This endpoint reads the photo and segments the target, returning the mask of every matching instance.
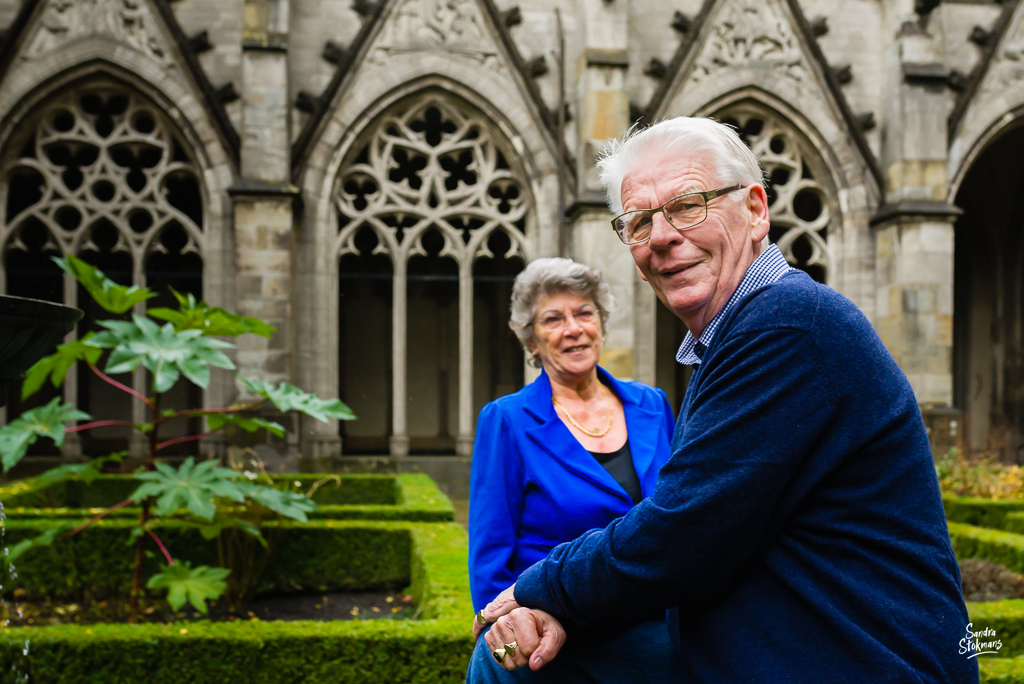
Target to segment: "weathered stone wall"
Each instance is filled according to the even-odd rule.
[[[207,238],[203,246],[204,292],[210,301],[267,319],[280,329],[274,338],[244,341],[237,356],[246,373],[295,383],[329,396],[339,388],[339,258],[352,250],[339,239],[338,198],[353,148],[373,121],[390,107],[428,92],[443,93],[483,116],[520,179],[528,207],[520,254],[527,258],[563,252],[602,269],[619,304],[606,338],[604,363],[618,376],[677,382],[670,362],[662,358],[680,334],[636,275],[627,249],[614,238],[592,163],[605,143],[640,118],[756,112],[802,146],[815,187],[827,194],[826,280],[862,308],[907,373],[922,404],[948,431],[955,412],[953,392],[955,195],[976,159],[1024,118],[1024,10],[1021,3],[946,0],[927,15],[916,14],[913,0],[515,0],[385,0],[377,23],[350,0],[178,0],[169,4],[176,26],[166,27],[155,4],[102,0],[113,27],[60,25],[82,7],[70,0],[71,15],[59,8],[7,42],[18,50],[0,81],[0,141],[11,139],[27,112],[48,95],[38,85],[72,83],[95,64],[166,108],[201,171]],[[460,254],[459,353],[450,372],[477,377],[449,387],[447,422],[462,454],[468,453],[481,378],[490,372],[473,328],[472,264],[479,254],[451,246],[445,254]],[[985,375],[970,415],[972,443],[983,446],[1008,378],[986,369],[984,349],[1004,342],[987,340],[984,345],[960,350],[961,366]],[[339,453],[338,425],[303,424],[303,450],[323,457]],[[404,404],[366,422],[399,437],[395,453],[402,454],[421,417],[406,420]],[[394,349],[385,366],[416,383],[423,359]],[[564,40],[566,127],[557,131],[559,43],[557,9]],[[393,314],[392,347],[414,338],[401,309],[373,312],[374,321]],[[205,32],[210,48],[195,55],[198,73],[174,36],[193,37]],[[406,380],[389,377],[374,394],[376,407],[407,391]],[[11,26],[23,2],[0,0],[0,28]],[[209,402],[233,398],[236,389],[218,381],[207,396]],[[975,313],[976,323],[1016,332],[997,315]],[[323,49],[330,40],[346,67],[342,77]],[[389,257],[395,265],[411,253],[397,238]],[[116,23],[137,7],[144,24]],[[1009,292],[1015,287],[1009,274],[1001,282]],[[986,226],[987,217],[963,225]],[[981,269],[977,253],[968,266]]]

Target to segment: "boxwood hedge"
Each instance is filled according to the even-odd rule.
[[[312,578],[339,563],[347,563],[344,569],[334,567],[335,577],[351,575],[355,579],[362,576],[358,568],[379,565],[380,561],[365,556],[379,553],[383,543],[372,539],[402,537],[407,541],[384,553],[398,564],[407,552],[406,573],[419,605],[421,620],[379,620],[332,622],[254,622],[71,626],[67,625],[32,628],[5,628],[0,643],[0,670],[19,682],[25,675],[33,683],[82,684],[86,683],[133,684],[140,682],[187,682],[199,684],[330,682],[347,683],[408,682],[462,682],[473,646],[470,628],[472,614],[466,568],[467,554],[466,534],[460,526],[447,523],[322,521],[313,524],[312,537],[297,529],[290,532],[297,540],[295,569]],[[365,547],[352,546],[350,533],[368,534]],[[30,568],[18,572],[28,579],[42,567]],[[300,569],[305,563],[319,569]]]
[[[320,506],[310,517],[314,519],[338,519],[448,521],[454,520],[454,510],[450,502],[429,477],[423,474],[376,475],[370,474],[318,475],[297,474],[272,476],[279,486],[305,493],[316,486],[313,498]],[[70,480],[48,485],[39,485],[37,479],[16,482],[0,487],[0,502],[9,516],[20,518],[88,518],[129,497],[139,482],[126,475],[102,475],[89,484],[81,481]],[[140,509],[128,506],[113,512],[110,517],[138,519]]]
[[[996,500],[945,495],[942,499],[948,521],[995,529],[1004,529],[1005,521],[1008,515],[1016,513],[1024,512],[1024,500]]]

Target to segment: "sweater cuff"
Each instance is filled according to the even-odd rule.
[[[546,563],[542,560],[527,568],[516,580],[514,590],[514,598],[520,606],[539,609],[557,615],[557,611],[553,609],[552,602],[547,594],[547,587],[545,567]]]

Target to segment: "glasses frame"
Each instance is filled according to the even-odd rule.
[[[620,218],[628,214],[639,213],[644,213],[653,218],[656,213],[661,213],[672,227],[679,231],[684,231],[701,224],[707,219],[707,209],[710,201],[740,189],[746,188],[748,184],[735,184],[723,188],[706,191],[689,192],[673,197],[657,208],[633,210],[621,213],[611,220],[613,230],[620,241],[627,245],[640,244],[651,239],[649,234],[646,238],[630,241],[621,233],[617,224]],[[663,209],[669,204],[683,198],[693,196],[700,196],[704,198],[705,217],[696,223],[681,227],[674,225]]]

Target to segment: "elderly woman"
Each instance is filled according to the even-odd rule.
[[[533,261],[518,276],[513,287],[510,325],[542,374],[522,390],[489,403],[479,415],[471,475],[469,519],[470,546],[469,567],[474,610],[480,610],[529,566],[545,557],[555,546],[595,528],[603,528],[653,491],[660,466],[667,460],[674,419],[664,392],[639,383],[617,380],[598,366],[611,300],[608,288],[595,270],[566,258],[545,258]],[[560,654],[559,659],[536,673],[525,669],[507,673],[494,662],[505,655],[487,650],[485,639],[478,639],[467,682],[670,681],[663,654],[672,652],[663,614],[652,614],[648,622],[624,624],[612,640],[617,648],[632,648],[638,656],[628,671],[609,672],[600,668],[600,653],[610,642],[573,639],[580,646]],[[488,627],[477,620],[473,632],[477,637]],[[659,658],[642,658],[649,648],[658,652]]]

